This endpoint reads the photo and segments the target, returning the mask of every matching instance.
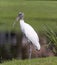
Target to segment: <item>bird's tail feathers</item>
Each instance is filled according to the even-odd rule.
[[[40,48],[40,43],[38,41],[37,44],[35,46],[36,50],[40,50],[41,46]]]

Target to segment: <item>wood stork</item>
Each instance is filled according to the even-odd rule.
[[[24,21],[24,13],[20,12],[19,13],[16,19],[16,21],[18,21],[20,20],[20,27],[22,32],[25,36],[27,38],[28,42],[30,42],[34,45],[35,49],[40,50],[41,46],[40,48],[39,38],[37,34],[34,29],[33,29],[31,25],[30,25],[25,22]],[[31,53],[32,51],[31,46],[30,44],[30,49],[29,58],[31,58]],[[14,27],[15,23],[15,21],[13,25]]]

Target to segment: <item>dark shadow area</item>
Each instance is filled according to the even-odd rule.
[[[1,63],[6,60],[12,60],[12,58],[19,59],[28,59],[29,57],[29,43],[28,43],[26,38],[21,34],[23,33],[15,32],[0,32],[0,63]],[[39,33],[40,42],[41,46],[41,50],[39,51],[36,50],[33,45],[31,45],[32,51],[32,58],[46,57],[53,56],[54,56],[54,55],[51,49],[49,48],[47,48],[47,39],[44,35],[40,35]]]
[[[3,62],[1,60],[8,60],[9,59],[10,60],[15,57],[16,51],[16,46],[17,42],[16,35],[18,33],[12,32],[0,32],[0,59],[1,59],[0,62]]]

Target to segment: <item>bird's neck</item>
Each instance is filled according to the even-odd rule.
[[[23,19],[20,19],[20,25],[21,25],[25,23]]]
[[[22,19],[20,19],[20,22],[24,23],[24,20]]]

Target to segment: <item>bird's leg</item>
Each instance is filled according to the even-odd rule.
[[[27,43],[29,43],[29,59],[31,59],[32,51],[31,45],[32,43],[26,36],[24,33],[23,36],[27,39]]]
[[[32,51],[31,44],[29,44],[29,59],[31,59]]]

